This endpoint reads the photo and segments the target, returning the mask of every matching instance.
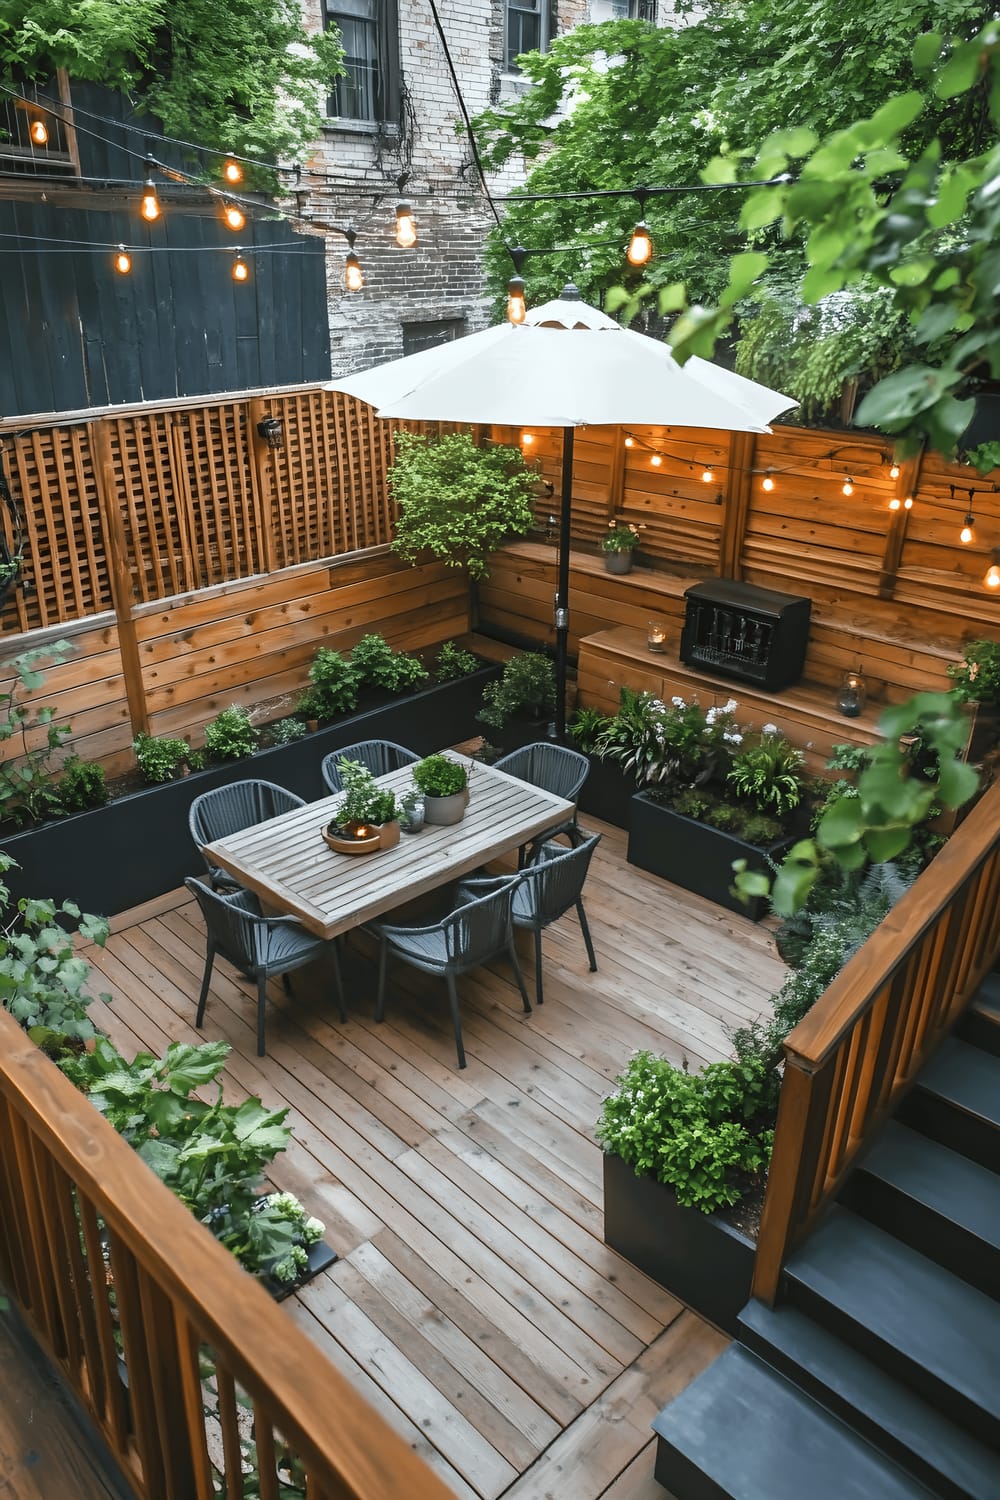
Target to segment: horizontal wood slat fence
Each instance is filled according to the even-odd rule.
[[[1000,783],[992,785],[916,883],[910,888],[784,1043],[785,1063],[775,1138],[755,1264],[753,1294],[773,1303],[785,1260],[838,1191],[860,1150],[891,1111],[959,1016],[1000,953]]]
[[[280,1466],[291,1453],[305,1465],[310,1500],[382,1500],[393,1494],[412,1500],[448,1500],[451,1492],[195,1218],[5,1013],[0,1011],[0,1271],[5,1291],[14,1298],[101,1431],[123,1473],[142,1500],[243,1500],[243,1496],[277,1497]],[[246,1458],[252,1433],[258,1474]]]

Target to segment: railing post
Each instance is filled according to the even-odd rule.
[[[774,1141],[753,1274],[752,1295],[772,1306],[776,1297],[783,1265],[793,1236],[796,1207],[802,1197],[802,1186],[806,1178],[803,1157],[809,1144],[814,1163],[818,1145],[812,1129],[814,1077],[795,1065],[794,1059],[786,1055]]]
[[[107,418],[87,423],[94,459],[94,477],[101,513],[113,605],[116,618],[120,656],[133,736],[149,732],[149,718],[143,682],[134,613],[135,593],[128,546],[117,496],[114,461]]]

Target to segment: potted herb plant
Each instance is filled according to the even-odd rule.
[[[606,572],[617,574],[626,574],[631,571],[633,564],[633,554],[640,544],[639,527],[619,519],[609,522],[609,528],[601,541]]]
[[[150,784],[160,784],[170,781],[183,774],[188,767],[192,753],[189,745],[185,739],[166,737],[155,737],[140,733],[133,742],[133,751],[139,768],[145,781]]]
[[[464,816],[469,797],[467,772],[464,766],[442,754],[433,754],[416,763],[412,768],[413,781],[423,795],[425,820],[428,825],[446,826],[458,823]]]
[[[335,851],[354,854],[389,848],[398,843],[400,828],[399,821],[400,811],[394,792],[378,785],[371,772],[357,761],[343,758],[337,763],[345,789],[335,817],[324,831],[324,839]]]
[[[528,721],[532,738],[538,738],[537,726],[544,723],[555,707],[556,695],[555,669],[551,660],[540,653],[517,653],[506,662],[500,680],[488,683],[483,692],[483,706],[477,715],[479,720],[495,729],[504,729],[512,719],[521,718]]]

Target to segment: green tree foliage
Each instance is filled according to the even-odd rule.
[[[343,53],[335,30],[313,35],[305,30],[298,0],[234,0],[223,6],[211,0],[0,0],[0,76],[8,85],[19,78],[45,76],[62,66],[72,75],[127,93],[136,105],[160,118],[167,133],[220,149],[266,159],[300,155],[320,135],[325,95],[341,69]]]

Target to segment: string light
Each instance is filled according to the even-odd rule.
[[[529,446],[534,443],[534,435],[528,431],[521,434],[521,442],[522,446]]]
[[[842,493],[846,498],[854,494],[854,484],[851,476],[846,476],[842,486]]]
[[[643,221],[639,221],[634,227],[625,257],[631,265],[637,267],[643,266],[651,260],[653,253],[653,245],[648,225]]]
[[[912,509],[914,502],[913,496],[907,496],[902,503],[905,510],[909,510]]]
[[[519,325],[524,323],[526,316],[525,285],[524,279],[520,275],[509,278],[506,313],[507,321],[514,325]]]
[[[152,176],[153,159],[150,155],[146,158],[147,171],[140,208],[141,215],[148,222],[152,223],[160,217],[161,210]]]
[[[397,246],[405,249],[413,247],[417,242],[417,234],[415,220],[411,204],[406,201],[402,201],[397,204],[395,211],[395,235]]]
[[[650,464],[654,467],[658,467],[662,465],[662,456],[658,453],[654,452],[650,458]]]
[[[227,153],[222,170],[222,176],[226,182],[235,185],[241,182],[244,174],[241,166],[232,153]]]
[[[229,229],[235,231],[241,230],[246,225],[246,216],[236,203],[228,202],[224,205],[223,219]]]
[[[889,509],[892,511],[897,511],[901,508],[902,502],[898,496],[893,496],[889,502]]]
[[[354,250],[356,235],[353,230],[347,230],[345,236],[348,242],[348,251],[345,257],[344,280],[345,289],[350,292],[360,291],[364,285],[364,278],[360,262]]]
[[[119,274],[126,275],[130,273],[132,266],[132,262],[131,257],[124,244],[119,244],[117,250],[114,260],[114,268]]]
[[[983,579],[984,586],[993,590],[1000,589],[1000,548],[993,548],[992,551],[994,561],[988,569]]]
[[[775,487],[775,482],[770,467],[766,472],[761,483],[763,490],[769,492],[773,491]]]
[[[49,134],[47,126],[45,122],[40,116],[31,121],[29,128],[29,133],[32,143],[38,146],[45,146],[48,142],[49,138]]]
[[[232,278],[235,282],[240,283],[246,282],[249,278],[249,268],[242,256],[242,252],[238,247],[234,253],[235,258],[232,269]]]
[[[974,517],[971,511],[966,514],[959,538],[962,545],[970,545],[974,540]]]
[[[707,483],[705,484],[713,483],[715,479],[715,475],[713,471],[710,467],[705,467],[702,472],[701,476],[702,482]]]
[[[899,478],[901,470],[899,464],[895,462],[893,462],[889,470],[889,477],[894,480]]]
[[[635,440],[631,436],[627,436],[624,440],[624,445],[626,448],[630,448],[634,446]]]

